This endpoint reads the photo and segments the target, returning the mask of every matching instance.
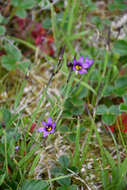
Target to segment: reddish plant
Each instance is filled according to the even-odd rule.
[[[33,123],[30,129],[30,132],[33,133],[33,132],[36,127],[36,123]]]
[[[52,36],[48,34],[47,33],[46,29],[43,28],[40,23],[37,23],[34,28],[34,29],[31,34],[32,34],[33,39],[34,37],[34,41],[36,45],[36,46],[40,46],[41,50],[45,53],[51,55],[51,56],[54,55],[54,51],[52,45],[54,41],[53,36]]]
[[[121,132],[126,133],[127,131],[127,114],[126,113],[122,113],[122,114],[118,116],[115,124],[110,126],[109,125],[109,129],[113,132],[115,132],[116,129],[117,131],[119,127],[121,131]]]
[[[15,19],[17,24],[18,24],[19,29],[23,30],[24,29],[25,29],[27,19],[25,18],[20,18],[16,16],[13,18]]]
[[[40,47],[41,51],[48,55],[52,56],[54,55],[54,51],[53,47],[54,39],[52,35],[48,34],[48,30],[46,30],[46,29],[42,27],[41,23],[33,23],[33,21],[31,19],[27,18],[20,18],[16,16],[14,18],[15,23],[19,26],[17,28],[17,32],[16,36],[19,37],[23,38],[25,40],[27,36],[27,35],[31,35],[34,41],[35,45]]]
[[[5,54],[5,52],[4,51],[0,51],[0,56],[6,55]]]

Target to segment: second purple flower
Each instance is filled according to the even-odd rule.
[[[79,73],[80,74],[87,73],[87,69],[93,64],[93,60],[90,60],[87,56],[84,62],[84,59],[82,55],[78,60],[78,62],[75,58],[73,61],[73,69],[74,71],[78,71]]]
[[[54,133],[55,128],[56,124],[54,121],[54,124],[51,118],[51,117],[49,117],[47,121],[48,122],[42,121],[42,123],[44,127],[40,127],[38,130],[38,132],[43,132],[43,137],[49,136],[47,135],[50,133]]]

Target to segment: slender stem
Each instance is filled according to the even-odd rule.
[[[35,46],[32,44],[28,42],[18,38],[11,36],[7,36],[7,38],[11,39],[19,43],[23,44],[28,47],[34,50],[35,52],[37,50],[36,46]]]
[[[3,130],[4,136],[4,141],[5,155],[5,162],[6,172],[8,176],[8,164],[7,151],[7,143],[6,132],[7,131]]]

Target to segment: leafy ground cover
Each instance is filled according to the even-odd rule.
[[[106,0],[102,1],[90,0],[51,0],[21,0],[1,0],[0,3],[0,190],[62,190],[126,190],[127,188],[127,79],[127,2],[124,0]]]

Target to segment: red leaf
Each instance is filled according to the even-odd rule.
[[[30,129],[30,132],[33,133],[33,132],[36,127],[36,123],[33,123]]]

